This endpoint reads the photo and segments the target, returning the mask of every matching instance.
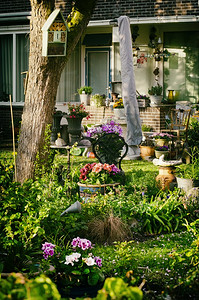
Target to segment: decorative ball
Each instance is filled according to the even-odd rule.
[[[95,156],[93,152],[88,152],[87,155],[88,158],[95,158]]]

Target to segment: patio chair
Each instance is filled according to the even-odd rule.
[[[175,143],[176,155],[177,157],[181,149],[183,152],[183,148],[188,144],[187,138],[188,128],[191,112],[191,109],[174,109],[174,108],[170,110],[170,114],[169,116],[170,122],[167,129],[162,129],[161,132],[166,132],[173,135],[172,143]]]
[[[122,170],[121,166],[121,162],[122,160],[126,155],[128,151],[128,146],[123,137],[122,137],[117,134],[113,133],[106,133],[96,139],[88,137],[84,137],[80,140],[89,140],[91,143],[92,150],[95,155],[95,156],[99,161],[101,163],[114,164],[121,170]]]
[[[92,142],[92,148],[95,155],[98,160],[102,163],[115,164],[120,170],[121,168],[121,162],[122,160],[126,155],[128,151],[128,146],[125,141],[124,138],[114,133],[107,133]]]
[[[184,139],[182,140],[187,141],[187,134],[190,117],[191,111],[191,109],[185,109],[187,110],[181,109],[171,109],[169,119],[170,117],[170,124],[168,124],[168,128],[166,129],[160,130],[163,132],[167,132],[174,135],[175,136],[177,140]]]

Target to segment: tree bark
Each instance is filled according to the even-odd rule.
[[[67,52],[66,57],[42,57],[42,28],[47,19],[55,7],[55,0],[44,1],[40,0],[31,0],[32,13],[30,23],[30,43],[29,64],[28,81],[26,93],[20,133],[16,164],[17,166],[17,181],[22,183],[27,179],[34,178],[34,166],[37,154],[42,148],[44,144],[44,135],[47,124],[52,124],[54,109],[56,102],[56,96],[61,74],[66,63],[80,38],[88,23],[95,5],[96,0],[80,1],[74,1],[73,4],[72,10],[68,18],[68,25],[71,31],[68,33],[67,48]]]

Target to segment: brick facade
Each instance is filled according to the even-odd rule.
[[[140,117],[142,124],[149,125],[151,126],[154,132],[158,132],[162,129],[165,129],[165,115],[168,111],[170,107],[166,105],[164,106],[140,108],[139,107]],[[111,108],[103,107],[97,107],[87,106],[85,110],[90,111],[91,117],[90,119],[86,120],[86,118],[84,118],[82,123],[85,125],[90,124],[98,124],[104,119],[114,117],[114,113],[112,109]]]
[[[131,18],[144,17],[167,16],[194,15],[199,15],[199,7],[198,0],[169,0],[165,1],[159,0],[109,0],[98,0],[93,14],[91,20],[104,20],[117,18],[121,15],[126,15]],[[23,12],[29,12],[31,9],[30,0],[10,0],[4,1],[0,0],[0,13]],[[71,6],[70,1],[56,0],[56,7],[61,8],[65,15],[66,16],[70,11]]]
[[[168,110],[170,106],[164,105],[166,106],[139,108],[140,113],[140,117],[142,124],[149,125],[151,126],[154,132],[159,132],[160,130],[165,128],[165,114]],[[12,133],[10,107],[8,106],[1,106],[0,109],[0,148],[5,141],[11,139]],[[109,107],[110,108],[104,107],[100,107],[86,106],[86,110],[90,112],[91,116],[88,120],[84,118],[82,123],[83,125],[92,124],[99,124],[104,119],[110,118],[114,118],[114,114],[113,110]],[[22,106],[15,106],[13,109],[14,124],[17,129],[20,123],[22,114],[23,108]]]

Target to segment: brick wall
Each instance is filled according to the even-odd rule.
[[[4,139],[8,139],[12,138],[12,130],[11,117],[10,106],[1,106],[0,109],[0,136],[1,140]],[[21,120],[22,110],[23,112],[23,106],[14,106],[13,109],[13,113],[14,125],[15,127],[19,127],[19,124]]]
[[[160,0],[102,0],[98,0],[93,14],[91,20],[102,20],[118,18],[121,15],[126,15],[132,18],[143,17],[164,16],[195,15],[199,15],[199,9],[198,0],[168,0],[166,1]],[[30,11],[30,0],[9,0],[5,1],[0,1],[0,9],[1,13],[16,12]],[[67,16],[70,11],[71,7],[70,1],[56,0],[56,7],[61,8],[64,13],[65,17]]]
[[[165,115],[168,111],[170,107],[166,105],[164,106],[155,107],[139,108],[140,113],[140,117],[142,124],[149,125],[152,127],[153,131],[160,131],[160,130],[165,128]],[[83,119],[83,123],[84,125],[91,124],[98,124],[104,119],[114,117],[114,113],[111,109],[111,108],[102,107],[98,107],[86,106],[86,110],[90,112],[91,116],[91,118],[87,120],[86,119],[86,118]]]
[[[164,105],[166,106],[155,107],[139,108],[141,122],[146,125],[150,125],[155,133],[160,131],[160,130],[165,128],[165,113],[169,110],[171,106]],[[6,140],[12,139],[12,133],[10,107],[8,106],[0,106],[0,139],[1,145]],[[85,117],[82,122],[83,125],[92,124],[100,124],[103,119],[114,118],[114,114],[113,110],[109,107],[110,108],[104,107],[100,107],[86,106],[86,110],[90,112],[91,116],[92,117],[87,120]],[[13,106],[13,112],[15,127],[16,127],[20,124],[23,107],[21,106]],[[123,123],[122,128],[125,127]]]

